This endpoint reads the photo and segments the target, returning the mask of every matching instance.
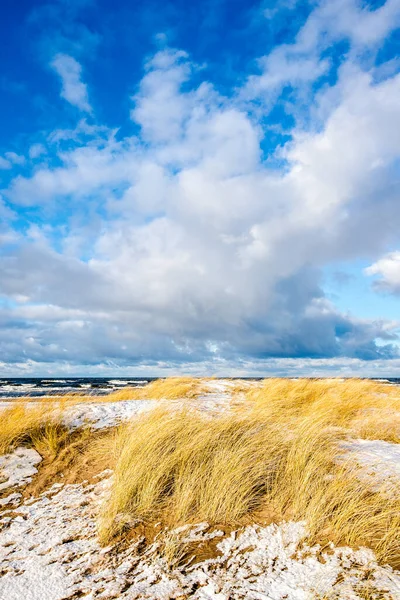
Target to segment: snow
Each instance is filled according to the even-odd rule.
[[[66,485],[51,498],[48,497],[55,491],[51,488],[34,503],[25,504],[18,509],[19,516],[13,518],[0,535],[0,557],[3,573],[0,583],[0,600],[20,600],[27,598],[34,600],[59,599],[69,596],[74,587],[75,582],[81,580],[83,571],[90,568],[94,551],[99,552],[99,547],[95,537],[96,524],[89,506],[85,506],[85,502],[91,504],[99,490],[99,485],[85,487],[77,485]]]
[[[235,387],[239,385],[242,387],[253,387],[259,385],[259,381],[246,380],[238,379],[234,380],[224,379],[213,379],[202,382],[205,389],[213,393],[222,393],[222,394],[231,392]]]
[[[5,506],[11,504],[11,505],[15,505],[19,504],[21,497],[22,499],[22,494],[14,492],[5,497],[0,499],[0,507]]]
[[[128,600],[171,600],[183,596],[197,600],[260,599],[279,600],[310,600],[333,590],[338,598],[359,599],[356,590],[368,573],[375,589],[390,592],[393,598],[400,598],[400,574],[387,567],[378,566],[371,551],[365,549],[333,548],[322,554],[319,546],[309,547],[304,543],[307,533],[305,524],[292,522],[264,527],[253,525],[232,533],[224,538],[221,531],[212,531],[206,523],[183,527],[172,532],[185,543],[209,539],[213,537],[221,538],[218,547],[221,555],[197,564],[170,569],[160,553],[160,545],[157,540],[145,553],[139,554],[138,543],[123,551],[110,547],[101,549],[96,532],[96,521],[98,508],[109,488],[109,473],[104,473],[96,483],[58,485],[18,508],[18,514],[3,518],[4,529],[0,534],[0,558],[3,576],[0,580],[0,600],[57,600],[81,597],[87,600],[117,598]]]
[[[155,407],[156,402],[151,400],[128,400],[126,401],[90,403],[82,403],[69,408],[64,415],[64,423],[73,429],[88,425],[93,429],[102,429],[116,425],[121,422],[125,421],[142,412]]]
[[[371,440],[357,439],[342,444],[342,446],[347,452],[347,456],[354,458],[360,466],[360,476],[365,480],[370,481],[375,487],[382,487],[399,492],[400,486],[400,445],[380,440]]]
[[[229,411],[232,406],[233,397],[232,394],[236,385],[240,384],[242,386],[248,387],[256,385],[258,382],[241,380],[207,380],[202,384],[204,392],[196,398],[192,400],[192,405],[204,412],[214,414]],[[243,400],[244,396],[242,392],[235,395],[235,400]],[[187,406],[187,399],[185,403]]]
[[[0,456],[0,492],[12,487],[16,487],[24,485],[32,481],[33,476],[38,472],[36,467],[42,459],[37,450],[21,447],[15,449],[12,453]]]
[[[98,511],[109,490],[112,475],[110,471],[100,474],[95,483],[69,484],[56,483],[37,498],[32,498],[21,504],[22,497],[17,488],[29,482],[36,473],[41,457],[34,449],[18,448],[13,452],[0,458],[0,491],[9,492],[7,497],[0,498],[0,600],[65,600],[79,598],[90,600],[118,598],[122,600],[173,600],[181,597],[196,600],[313,600],[326,596],[351,600],[360,600],[362,587],[367,578],[376,596],[385,600],[400,598],[400,572],[378,565],[371,550],[365,549],[336,548],[332,545],[323,551],[318,545],[307,546],[307,528],[304,522],[290,522],[266,526],[250,525],[225,536],[223,531],[210,528],[207,523],[182,526],[166,534],[186,545],[216,540],[220,555],[198,563],[171,567],[163,557],[161,536],[146,551],[140,550],[140,540],[126,549],[100,546],[97,534]],[[400,482],[400,446],[377,440],[352,440],[343,444],[344,456],[358,462],[361,474],[376,484],[395,486]],[[69,407],[64,414],[64,421],[71,429],[87,425],[96,430],[116,425],[158,405],[158,400],[129,400],[117,402],[87,402]],[[212,413],[229,408],[235,381],[209,380],[204,393],[198,398],[170,403],[171,408],[189,404],[196,409]]]
[[[161,405],[164,401],[149,399],[130,400],[111,402],[88,402],[75,405],[67,409],[63,420],[68,427],[75,428],[88,425],[93,429],[103,429],[128,420],[134,416]],[[205,393],[194,399],[189,400],[184,398],[173,401],[168,401],[167,405],[171,410],[189,405],[205,412],[220,412],[229,409],[232,399],[232,388],[236,383],[228,380],[208,381]]]

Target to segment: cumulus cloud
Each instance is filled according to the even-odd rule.
[[[16,153],[12,151],[10,151],[5,153],[5,156],[8,161],[12,164],[19,165],[23,165],[25,162],[25,157]]]
[[[316,81],[331,78],[335,63],[332,59],[332,49],[336,43],[348,43],[348,48],[342,54],[341,60],[349,64],[366,61],[370,65],[386,37],[400,26],[400,5],[398,0],[388,0],[381,6],[374,10],[356,0],[319,0],[305,23],[300,29],[293,42],[278,45],[268,55],[258,58],[259,73],[249,76],[241,94],[244,99],[262,101],[262,111],[270,112],[274,107],[283,89],[290,90],[292,97],[291,102],[286,95],[281,107],[297,119],[311,116],[307,109],[312,105],[311,115],[321,126],[328,110],[340,97],[340,86],[333,86],[322,98],[314,95]]]
[[[365,273],[370,276],[376,276],[379,278],[374,282],[374,286],[379,290],[384,291],[394,294],[400,294],[400,252],[392,252],[381,258],[369,267],[365,269]]]
[[[0,169],[5,170],[11,169],[12,168],[12,164],[10,160],[8,160],[5,158],[0,156]]]
[[[74,106],[83,112],[91,113],[92,109],[88,97],[87,85],[81,81],[82,69],[81,65],[71,56],[64,54],[57,54],[51,63],[51,67],[57,72],[61,79],[62,83],[61,97]]]
[[[35,159],[46,153],[46,149],[44,145],[40,143],[35,143],[34,145],[33,143],[29,149],[29,156],[31,159]]]
[[[249,95],[272,86],[275,92],[288,81],[299,90],[330,68],[323,57],[325,33],[331,41],[349,36],[354,47],[377,47],[392,28],[398,14],[398,3],[390,1],[374,12],[343,0],[343,8],[354,27],[323,2],[312,12],[292,48],[279,48],[260,63],[264,72],[250,75],[243,88],[224,96],[208,81],[198,82],[200,71],[183,50],[164,49],[147,61],[144,74],[132,99],[131,118],[139,133],[123,136],[102,124],[90,126],[81,121],[73,131],[57,130],[47,139],[57,159],[55,166],[38,162],[33,174],[14,177],[6,193],[11,204],[75,215],[65,223],[29,230],[23,241],[0,259],[1,291],[14,305],[1,311],[3,361],[20,365],[22,355],[36,364],[103,365],[108,363],[162,370],[184,364],[187,371],[215,368],[219,371],[257,372],[270,365],[293,372],[291,360],[310,369],[308,360],[329,370],[328,365],[353,365],[360,373],[362,360],[397,360],[399,324],[382,319],[368,320],[340,312],[324,294],[322,273],[325,265],[366,256],[381,256],[397,238],[400,213],[397,191],[397,167],[400,154],[400,76],[392,72],[376,81],[372,66],[366,68],[354,53],[341,65],[334,83],[317,90],[308,119],[299,120],[290,131],[290,140],[266,157],[262,149],[268,135],[263,122],[271,107],[258,104],[256,112],[248,103]],[[83,111],[90,110],[79,66],[73,58],[61,56],[65,98]],[[394,280],[382,260],[393,260],[393,254],[369,267],[368,274],[380,274],[384,281]],[[320,119],[310,118],[317,107]]]

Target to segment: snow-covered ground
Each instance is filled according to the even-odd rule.
[[[112,474],[104,471],[94,483],[68,484],[57,483],[40,495],[23,503],[18,488],[29,482],[36,473],[41,457],[33,450],[18,447],[14,452],[0,458],[0,492],[9,495],[0,501],[0,600],[62,600],[82,598],[86,600],[120,598],[124,600],[168,600],[192,598],[196,600],[313,600],[325,598],[355,600],[368,597],[386,600],[400,600],[400,573],[378,565],[371,550],[328,547],[323,552],[318,546],[310,547],[306,544],[306,525],[302,523],[273,524],[267,527],[249,526],[225,536],[221,531],[211,531],[207,524],[180,528],[170,535],[186,544],[217,538],[219,555],[199,563],[170,568],[164,558],[158,540],[144,553],[139,551],[139,543],[119,552],[112,547],[100,548],[96,527],[98,508],[108,491]],[[400,446],[380,441],[355,440],[344,444],[345,457],[353,457],[373,486],[390,481],[397,486],[400,481]],[[115,425],[155,406],[160,402],[142,399],[117,402],[92,402],[71,406],[63,417],[70,428],[89,424],[95,430]],[[191,401],[191,405],[212,414],[228,408],[232,399],[233,381],[211,380],[201,397]],[[188,400],[177,400],[173,405],[187,404]]]
[[[124,421],[131,419],[132,417],[152,408],[156,405],[156,401],[148,400],[126,400],[128,401],[108,402],[94,402],[78,404],[67,409],[63,419],[65,424],[73,429],[88,425],[93,429],[102,429],[114,426]]]
[[[127,421],[136,415],[160,405],[163,401],[146,398],[146,388],[143,387],[143,399],[138,400],[134,399],[114,402],[94,398],[89,401],[74,404],[63,409],[63,423],[72,429],[88,426],[94,429],[103,429],[117,425],[123,421]],[[229,408],[232,398],[232,390],[235,383],[228,380],[211,380],[205,384],[205,393],[195,399],[189,400],[184,398],[167,402],[170,407],[178,407],[191,405],[207,412],[218,412]],[[10,409],[11,401],[2,401],[0,405],[0,410]],[[35,408],[40,405],[40,400],[26,403],[27,407]],[[49,410],[58,411],[57,406],[62,404],[57,401],[49,405]],[[249,386],[252,382],[246,382]]]
[[[38,472],[36,466],[41,462],[42,458],[36,450],[22,447],[19,447],[12,453],[0,456],[0,492],[6,489],[20,486],[31,482],[34,475]]]
[[[69,598],[84,598],[88,600],[106,598],[168,600],[188,597],[199,600],[259,599],[282,600],[311,600],[329,593],[338,598],[353,600],[361,598],[357,593],[364,585],[367,578],[372,589],[381,591],[380,598],[400,598],[400,577],[390,569],[378,566],[371,551],[363,549],[356,551],[345,548],[332,548],[321,554],[319,546],[309,547],[303,543],[307,531],[303,523],[289,523],[265,527],[251,526],[222,538],[218,545],[220,556],[189,566],[170,569],[160,553],[157,541],[142,555],[137,553],[134,546],[122,552],[115,552],[112,547],[101,549],[96,534],[96,515],[100,501],[107,492],[109,481],[104,473],[105,478],[94,484],[56,485],[38,498],[21,506],[0,535],[0,557],[2,572],[0,583],[0,600],[65,600]],[[206,540],[211,536],[204,526],[176,532],[183,541]],[[214,534],[221,537],[221,531]]]
[[[87,424],[93,429],[100,429],[114,426],[121,422],[129,420],[136,415],[160,405],[164,401],[145,398],[146,390],[144,386],[143,391],[144,398],[140,400],[129,400],[113,402],[96,401],[88,403],[77,404],[67,409],[64,418],[65,424],[72,428],[77,428]],[[191,406],[205,412],[220,412],[228,409],[232,400],[232,391],[236,383],[229,380],[211,380],[205,383],[205,392],[194,399],[183,398],[167,402],[170,408],[176,407]],[[252,382],[245,382],[250,386]]]
[[[383,488],[395,493],[400,494],[400,445],[380,440],[368,440],[358,439],[343,443],[342,446],[346,451],[345,455],[346,459],[350,458],[356,461],[360,467],[359,476],[365,480],[369,481],[374,489]]]

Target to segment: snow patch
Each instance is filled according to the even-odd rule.
[[[40,463],[42,459],[40,455],[36,450],[22,447],[18,447],[13,452],[0,457],[0,491],[13,487],[21,486],[31,482],[34,475],[38,472],[36,466]]]
[[[117,425],[121,422],[128,420],[134,416],[155,407],[156,402],[149,400],[129,400],[127,401],[92,403],[86,403],[78,404],[68,409],[64,417],[64,423],[69,427],[73,429],[88,425],[93,429],[103,429]]]
[[[347,456],[353,457],[362,468],[360,471],[360,477],[374,485],[374,487],[381,487],[398,492],[400,487],[400,445],[380,440],[369,440],[357,439],[342,444],[342,446],[347,452]]]
[[[181,596],[197,600],[260,599],[281,600],[308,600],[334,591],[337,598],[360,599],[356,591],[368,573],[374,589],[400,597],[400,574],[387,567],[378,566],[371,551],[364,549],[354,551],[348,548],[331,548],[330,553],[321,553],[320,546],[308,547],[305,543],[307,531],[304,523],[286,523],[264,527],[254,525],[232,533],[217,544],[221,555],[194,565],[170,569],[163,558],[157,541],[143,554],[138,553],[138,543],[123,551],[110,547],[101,549],[96,532],[96,518],[98,509],[109,487],[109,479],[102,479],[97,483],[88,485],[76,484],[54,486],[39,498],[26,503],[18,509],[19,516],[14,515],[3,520],[4,528],[0,535],[0,559],[3,576],[0,580],[0,598],[10,600],[57,600],[80,597],[90,600],[116,598],[127,600],[171,600]],[[211,532],[205,522],[194,526],[180,528],[174,531],[185,542],[200,541],[223,535],[220,531]]]

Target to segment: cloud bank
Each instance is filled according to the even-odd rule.
[[[1,255],[0,349],[4,372],[108,372],[150,373],[187,372],[309,374],[322,373],[391,374],[399,366],[398,323],[385,318],[361,319],[356,312],[341,313],[324,290],[324,269],[330,265],[362,259],[370,262],[365,275],[377,275],[376,290],[400,293],[399,238],[400,76],[397,63],[378,54],[400,20],[400,2],[389,0],[375,11],[350,0],[317,3],[291,43],[282,44],[263,56],[230,93],[222,93],[184,49],[163,48],[144,61],[144,74],[130,100],[130,132],[101,123],[92,113],[80,63],[70,55],[57,54],[50,63],[62,80],[61,97],[87,116],[73,125],[42,134],[26,151],[30,166],[12,176],[4,191],[3,248]],[[338,45],[337,55],[327,52]]]

